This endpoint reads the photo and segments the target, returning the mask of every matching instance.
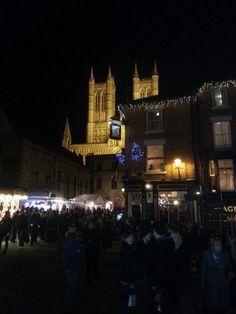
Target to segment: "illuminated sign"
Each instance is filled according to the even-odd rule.
[[[224,211],[228,213],[236,213],[236,206],[228,205],[230,206],[224,206]]]
[[[120,121],[116,120],[111,120],[110,127],[110,138],[113,139],[117,140],[121,140],[121,125]]]

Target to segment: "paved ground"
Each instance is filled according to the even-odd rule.
[[[60,267],[57,261],[56,249],[55,245],[50,245],[40,242],[37,246],[31,247],[27,245],[24,250],[19,250],[17,244],[10,244],[8,251],[6,256],[0,256],[0,314],[57,314],[62,313],[63,307],[65,283]],[[90,314],[107,314],[116,314],[117,295],[119,278],[118,261],[119,242],[117,240],[106,254],[102,254],[100,260],[100,267],[102,275],[102,281],[98,284],[93,284],[88,287],[84,288],[84,263],[81,264],[81,272],[80,291],[81,301],[77,313]]]
[[[18,245],[10,243],[8,251],[6,256],[0,256],[0,314],[59,314],[63,313],[63,309],[65,286],[64,278],[57,259],[56,249],[56,245],[51,245],[41,242],[33,247],[27,245],[24,250],[19,250]],[[119,241],[115,241],[112,248],[108,249],[106,253],[101,255],[100,260],[100,267],[102,276],[102,280],[98,284],[94,283],[88,287],[84,286],[85,278],[85,266],[82,261],[80,271],[81,275],[80,282],[80,303],[75,313],[86,314],[118,314],[117,312],[119,273],[119,255],[120,245]],[[196,275],[191,277],[191,294],[194,304],[199,294],[199,276]],[[236,309],[235,286],[235,279],[232,297]],[[201,311],[194,311],[195,314],[201,314]],[[236,310],[232,309],[232,313],[236,313]]]

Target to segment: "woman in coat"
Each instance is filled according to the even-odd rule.
[[[203,253],[202,265],[201,270],[201,280],[202,288],[205,293],[207,304],[208,309],[208,313],[227,313],[229,306],[229,285],[230,279],[234,276],[230,259],[228,252],[222,248],[222,244],[220,238],[214,238],[211,242],[211,247]]]

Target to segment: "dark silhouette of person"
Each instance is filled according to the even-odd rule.
[[[95,224],[94,221],[90,220],[86,228],[84,230],[83,235],[82,237],[85,248],[86,262],[86,284],[90,284],[92,281],[92,277],[95,277],[96,282],[100,281],[101,277],[98,266],[98,262],[100,251],[100,234],[98,228]]]

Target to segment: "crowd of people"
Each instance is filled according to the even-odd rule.
[[[121,296],[121,306],[120,313],[128,313],[129,309],[129,300],[131,295],[135,293],[136,299],[136,313],[165,313],[169,314],[180,313],[192,313],[198,309],[193,307],[198,304],[191,303],[191,278],[192,272],[198,272],[199,276],[199,289],[202,303],[199,309],[202,313],[230,313],[230,292],[229,288],[234,277],[235,259],[234,251],[235,249],[235,242],[232,236],[226,232],[208,231],[207,232],[196,225],[188,225],[164,226],[159,223],[142,222],[139,226],[137,230],[128,226],[123,235],[123,243],[121,251],[121,280],[120,284]]]
[[[119,313],[124,314],[131,311],[142,314],[157,313],[172,314],[183,313],[187,300],[191,300],[191,271],[199,275],[199,286],[202,298],[201,310],[207,313],[230,313],[230,288],[235,282],[234,276],[236,259],[235,254],[235,239],[229,232],[216,230],[205,230],[197,225],[191,224],[163,225],[158,222],[150,221],[137,221],[133,217],[129,217],[124,209],[116,209],[112,211],[99,208],[95,210],[86,210],[82,208],[77,208],[70,210],[44,212],[34,208],[23,208],[11,217],[7,212],[0,224],[0,244],[6,242],[2,254],[6,254],[9,241],[18,242],[20,249],[24,248],[27,242],[31,245],[37,244],[38,238],[49,243],[57,244],[58,259],[67,283],[65,297],[65,305],[69,310],[75,305],[78,299],[79,261],[85,257],[86,271],[86,278],[85,285],[89,286],[93,281],[100,282],[102,275],[99,268],[99,255],[110,247],[114,239],[120,242],[120,278],[118,298]],[[190,306],[185,312],[190,314]]]

